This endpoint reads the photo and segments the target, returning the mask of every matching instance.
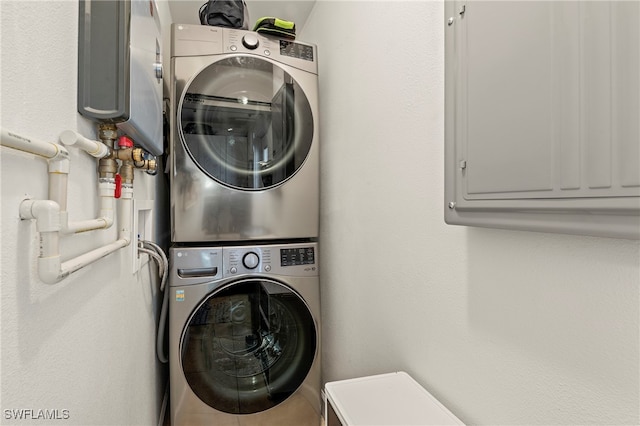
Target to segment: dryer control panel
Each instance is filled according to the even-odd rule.
[[[296,40],[267,37],[252,31],[202,25],[172,24],[172,34],[171,57],[177,57],[230,54],[250,54],[273,60],[317,75],[317,45]]]

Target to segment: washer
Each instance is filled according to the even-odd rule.
[[[174,24],[172,28],[170,144],[172,241],[181,243],[313,239],[318,237],[319,209],[319,156],[317,51],[314,45],[297,41],[268,38],[254,32],[211,26]]]
[[[317,243],[229,247],[175,247],[170,250],[171,267],[170,271],[169,340],[171,411],[172,425],[216,424],[227,425],[275,424],[319,426],[321,401],[320,352],[320,305],[317,248]]]

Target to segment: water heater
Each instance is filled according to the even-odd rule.
[[[136,143],[152,154],[159,155],[163,153],[162,82],[161,30],[155,0],[79,0],[78,93],[78,110],[80,114],[95,121],[113,123],[123,132],[133,138]]]

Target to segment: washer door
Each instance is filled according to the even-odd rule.
[[[301,88],[291,75],[274,63],[260,58],[247,56],[234,56],[216,62],[206,67],[188,84],[178,106],[179,134],[188,153],[201,170],[212,178],[229,187],[246,190],[261,190],[279,185],[294,175],[302,165],[310,150],[313,137],[313,118],[309,102]]]
[[[300,296],[284,284],[264,279],[247,279],[226,286],[208,296],[193,313],[183,333],[181,341],[181,363],[186,380],[193,391],[204,403],[219,411],[235,414],[248,414],[264,411],[278,404],[294,393],[303,382],[312,365],[316,350],[316,330],[313,318],[307,306]]]

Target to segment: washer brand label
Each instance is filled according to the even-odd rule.
[[[176,290],[176,300],[177,302],[181,302],[184,301],[185,296],[184,294],[184,290]]]

